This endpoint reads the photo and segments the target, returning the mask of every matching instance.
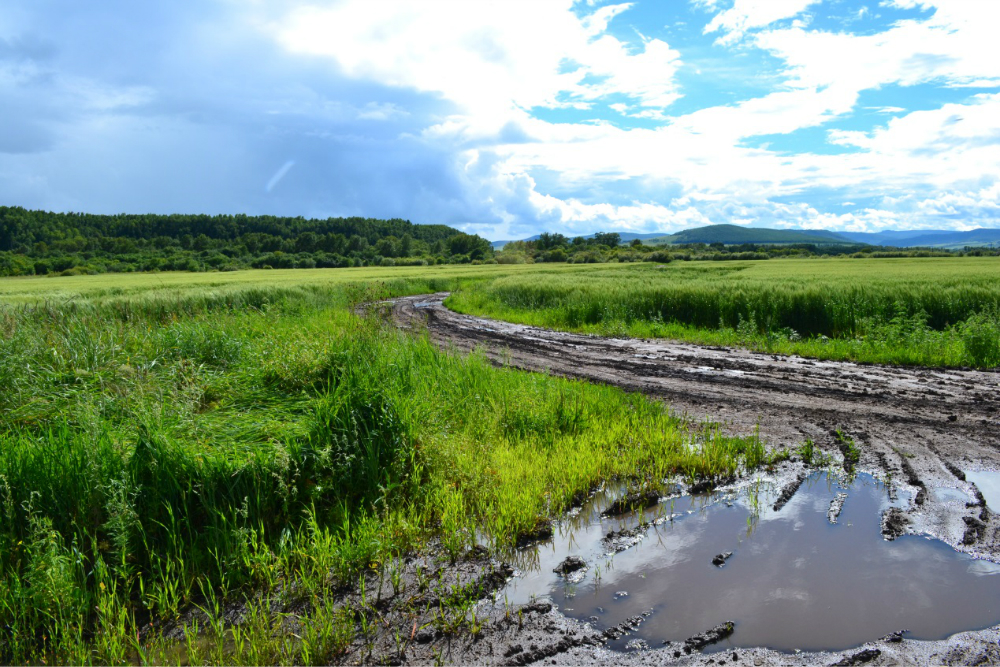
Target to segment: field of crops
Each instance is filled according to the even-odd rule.
[[[792,353],[819,358],[920,365],[993,367],[1000,364],[1000,259],[972,258],[776,260],[765,262],[679,262],[658,266],[643,265],[605,266],[586,273],[553,275],[543,279],[524,273],[470,286],[452,296],[446,304],[454,310],[540,326],[617,336],[673,338],[708,344],[736,345],[769,352]]]
[[[726,438],[710,428],[685,426],[658,403],[611,388],[493,367],[483,359],[447,356],[422,337],[402,334],[378,318],[354,315],[355,304],[399,294],[442,290],[498,267],[448,267],[423,279],[405,270],[263,272],[234,274],[105,276],[1,281],[0,290],[8,301],[0,311],[0,662],[10,664],[178,662],[311,663],[330,661],[365,627],[368,609],[342,609],[333,603],[335,591],[367,568],[377,568],[432,540],[457,555],[477,537],[502,550],[600,479],[622,477],[641,483],[671,475],[690,477],[724,475],[765,462],[766,453],[757,438]],[[194,605],[209,613],[203,642],[179,647],[160,633]],[[440,611],[443,632],[465,619],[467,599],[455,594]],[[248,600],[247,622],[233,627],[221,609],[231,600]],[[273,608],[300,610],[276,618]]]

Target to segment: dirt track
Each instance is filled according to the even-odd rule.
[[[438,345],[464,353],[480,347],[495,363],[615,385],[663,399],[676,413],[723,422],[734,433],[747,433],[756,426],[769,446],[796,446],[809,437],[827,452],[840,456],[833,430],[839,429],[853,438],[861,449],[860,469],[883,477],[890,472],[894,481],[914,495],[898,526],[904,531],[931,534],[966,552],[1000,562],[1000,519],[971,502],[964,506],[934,492],[939,489],[960,489],[975,497],[979,491],[963,477],[962,469],[1000,469],[1000,373],[966,370],[905,368],[820,361],[663,341],[618,339],[572,334],[456,314],[443,306],[446,293],[395,299],[392,308],[394,320],[402,327],[424,329]],[[925,661],[942,642],[912,642],[912,649],[898,654],[896,659]],[[971,644],[996,644],[995,629],[969,635]],[[969,536],[970,519],[986,521]],[[958,662],[975,659],[965,654]]]

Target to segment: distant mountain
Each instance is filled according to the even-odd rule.
[[[818,230],[786,230],[746,227],[729,224],[719,224],[686,230],[670,235],[662,236],[650,241],[654,243],[673,244],[702,243],[722,243],[727,245],[748,243],[759,244],[785,244],[802,243],[825,244],[850,244],[856,242],[837,233]]]
[[[857,232],[836,232],[824,230],[778,229],[750,227],[728,224],[718,224],[680,231],[674,234],[652,233],[643,234],[620,233],[623,244],[638,239],[650,244],[722,243],[728,245],[751,243],[756,244],[792,244],[801,243],[824,244],[862,244],[899,247],[928,247],[958,249],[968,246],[1000,246],[1000,229],[983,228],[964,232],[948,230],[890,230],[873,233]],[[493,241],[492,245],[497,251],[512,241]],[[523,240],[529,241],[538,240],[539,234]],[[593,238],[593,234],[584,238]]]
[[[838,232],[838,234],[854,241],[876,245],[882,245],[902,247],[932,247],[953,249],[974,246],[1000,245],[1000,229],[979,228],[971,231],[931,230],[886,231],[875,233],[847,232]]]

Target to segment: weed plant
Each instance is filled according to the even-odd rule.
[[[426,337],[400,333],[377,318],[356,315],[359,302],[455,287],[457,283],[431,277],[380,283],[109,292],[57,302],[41,302],[0,309],[0,663],[317,663],[337,660],[352,640],[370,631],[371,613],[336,604],[335,589],[435,539],[456,558],[478,538],[506,548],[601,479],[725,476],[766,462],[760,439],[727,437],[710,427],[687,427],[658,402],[612,388],[494,367],[482,356],[460,357],[439,352]],[[453,596],[441,613],[442,624],[468,622],[468,599]],[[232,600],[245,600],[241,624],[230,623],[224,609]],[[184,627],[186,641],[170,642],[162,634],[172,623]],[[277,614],[293,602],[302,613]],[[189,612],[197,607],[205,611],[196,624]]]

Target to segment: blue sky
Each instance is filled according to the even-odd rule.
[[[667,232],[713,223],[851,230],[1000,228],[1000,49],[995,40],[1000,4],[994,0],[670,0],[526,2],[371,0],[320,1],[208,0],[201,2],[12,0],[0,14],[0,204],[61,211],[246,213],[279,215],[403,217],[419,223],[445,223],[494,239],[521,238],[545,230],[575,235],[601,231]]]

